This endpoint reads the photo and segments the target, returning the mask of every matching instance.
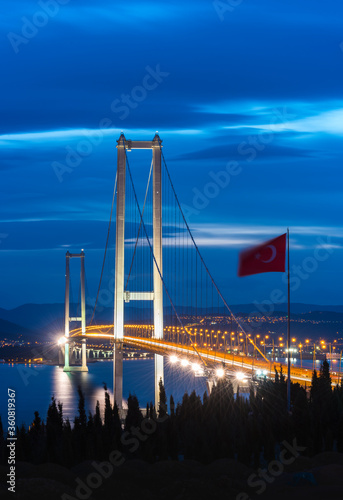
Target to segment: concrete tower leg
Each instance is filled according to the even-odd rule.
[[[118,407],[120,413],[122,409],[123,389],[123,342],[119,340],[114,341],[113,362],[114,386],[114,399]]]
[[[82,362],[81,371],[88,371],[87,365],[86,344],[86,316],[85,293],[85,255],[82,249],[81,256],[81,327],[82,333],[83,339],[82,337],[81,358]]]
[[[153,251],[155,259],[153,267],[154,299],[154,338],[159,339],[163,339],[163,284],[161,276],[163,276],[162,265],[162,193],[161,170],[161,142],[157,133],[154,138],[152,147],[153,157]],[[164,357],[155,353],[155,407],[157,412],[159,408],[159,385],[161,379],[164,384]]]
[[[115,266],[115,292],[114,315],[114,333],[113,372],[114,380],[113,384],[114,388],[114,399],[119,409],[122,410],[123,374],[122,376],[123,362],[123,349],[122,351],[124,332],[124,249],[125,227],[125,192],[126,170],[125,137],[122,133],[117,144],[117,189],[116,222],[116,243]]]
[[[64,361],[64,371],[70,371],[70,364],[69,359],[70,355],[69,342],[69,315],[70,317],[69,308],[69,304],[70,296],[69,298],[70,290],[70,254],[68,250],[66,253],[66,259],[65,292],[65,333],[66,341],[64,347],[65,354]]]
[[[82,370],[83,371],[88,371],[87,362],[87,354],[86,343],[86,339],[84,338],[82,339],[81,352]]]

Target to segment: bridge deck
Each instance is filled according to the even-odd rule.
[[[274,376],[274,367],[279,368],[281,364],[272,361],[268,363],[263,360],[257,360],[253,358],[242,355],[232,355],[219,351],[197,347],[197,350],[205,362],[224,364],[251,371],[259,370],[266,370],[270,376]],[[179,345],[174,343],[163,340],[151,339],[144,339],[137,337],[129,336],[125,336],[125,343],[142,348],[147,348],[155,352],[167,354],[183,354],[193,358],[198,355],[192,346]],[[305,383],[310,384],[312,376],[312,370],[296,368],[292,367],[291,372],[291,379],[303,384]],[[286,375],[287,368],[285,364],[282,366]]]
[[[274,368],[279,369],[282,365],[285,376],[287,373],[287,366],[283,363],[271,361],[268,363],[264,360],[257,360],[252,357],[244,355],[234,355],[221,351],[197,346],[196,348],[201,357],[206,364],[219,364],[238,368],[249,371],[266,370],[271,378],[274,376]],[[198,355],[194,348],[190,346],[175,343],[162,339],[144,338],[131,335],[125,335],[123,343],[153,352],[166,355],[177,354],[181,354],[190,358],[194,361],[198,361]],[[292,366],[291,371],[291,380],[304,385],[310,385],[312,377],[312,369],[300,368]],[[104,338],[113,339],[113,333],[107,333],[109,330],[105,333],[97,331],[92,332],[86,334],[87,338]],[[336,372],[331,372],[332,384],[340,383],[340,374]],[[74,337],[79,336],[79,332],[75,330]],[[90,328],[95,330],[96,326]]]

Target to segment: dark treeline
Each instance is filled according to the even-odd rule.
[[[112,406],[106,386],[104,414],[100,414],[99,401],[93,414],[86,414],[84,396],[79,387],[78,413],[72,426],[68,419],[63,419],[63,405],[52,398],[44,423],[37,412],[29,430],[24,426],[17,429],[17,460],[35,463],[53,462],[71,466],[85,460],[107,460],[112,450],[118,450],[126,458],[138,458],[152,462],[159,460],[186,458],[208,463],[221,458],[234,458],[245,464],[257,467],[264,461],[274,459],[282,449],[284,440],[292,444],[295,437],[298,445],[304,447],[303,455],[311,456],[322,451],[343,451],[343,384],[332,388],[328,362],[324,361],[319,373],[314,370],[311,388],[308,392],[298,384],[291,384],[292,411],[289,415],[286,410],[286,381],[282,371],[275,370],[275,380],[264,380],[256,387],[251,387],[249,398],[243,398],[238,391],[235,395],[230,381],[222,379],[214,386],[210,396],[205,393],[202,399],[194,392],[184,395],[182,401],[175,407],[172,395],[168,405],[164,386],[160,384],[160,407],[156,410],[152,403],[147,405],[146,416],[142,416],[136,396],[130,395],[128,399],[128,410],[123,426],[116,405]],[[3,464],[6,460],[6,451],[2,427],[0,422],[0,457]]]

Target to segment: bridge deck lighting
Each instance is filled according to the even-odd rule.
[[[58,341],[58,344],[61,345],[67,342],[67,338],[65,336],[61,337]]]
[[[176,363],[178,361],[178,357],[174,355],[171,355],[169,359],[171,363]]]
[[[242,381],[246,379],[244,378],[246,378],[244,373],[242,372],[236,372],[236,374],[235,375],[237,380],[241,380]]]
[[[216,371],[216,376],[220,378],[222,378],[225,374],[225,372],[223,368],[218,368]]]
[[[198,370],[199,372],[201,368],[199,364],[197,363],[192,363],[192,369],[197,372]]]
[[[186,359],[182,359],[181,361],[181,365],[184,367],[188,366],[189,365],[189,361]]]

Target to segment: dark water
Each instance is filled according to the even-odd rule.
[[[16,389],[16,409],[17,425],[25,424],[29,425],[34,417],[34,411],[38,411],[42,419],[46,419],[47,410],[52,396],[63,403],[64,416],[72,421],[77,413],[78,398],[77,391],[78,386],[81,386],[86,398],[86,408],[94,413],[97,399],[103,409],[104,393],[103,384],[107,384],[112,399],[113,380],[113,367],[112,360],[105,360],[94,363],[89,363],[89,373],[64,373],[62,368],[54,366],[42,365],[0,364],[0,413],[5,428],[7,409],[7,396],[8,388]],[[123,395],[126,400],[130,392],[135,393],[139,400],[142,408],[146,406],[147,402],[154,401],[154,359],[141,359],[131,360],[125,359],[123,365],[124,376],[123,389]],[[178,364],[170,364],[166,356],[164,360],[165,370],[165,384],[168,400],[172,393],[176,403],[181,400],[184,392],[190,393],[194,388],[201,397],[206,389],[205,378],[196,378],[189,367],[182,367]],[[312,370],[313,364],[311,360],[303,360],[303,367]],[[334,371],[338,371],[339,362],[335,361],[331,364]],[[317,362],[315,367],[319,370],[321,362]],[[298,360],[293,364],[300,367],[300,361]]]
[[[90,410],[94,413],[97,399],[103,409],[104,395],[103,383],[106,383],[112,398],[113,380],[113,365],[111,359],[89,364],[89,373],[64,373],[62,368],[54,366],[42,365],[0,364],[0,413],[5,428],[7,408],[7,397],[8,387],[16,390],[16,413],[17,425],[25,424],[29,425],[34,417],[34,411],[38,411],[42,419],[46,419],[47,410],[52,396],[63,403],[63,415],[73,420],[77,412],[78,399],[77,388],[80,384],[85,395],[87,411]],[[154,359],[140,359],[136,360],[124,360],[123,369],[124,373],[123,396],[126,400],[130,392],[135,393],[139,400],[141,407],[145,407],[147,402],[154,401]],[[168,399],[172,393],[175,401],[180,401],[185,391],[191,392],[194,388],[201,397],[206,389],[205,378],[196,378],[189,369],[169,364],[168,359],[165,358],[165,386]]]
[[[301,361],[299,358],[292,358],[291,363],[296,369],[301,367],[312,371],[314,367],[313,360],[306,359]],[[343,359],[339,360],[340,359],[329,360],[330,371],[336,372],[342,372],[343,363]],[[276,358],[275,362],[276,366],[281,362],[287,367],[287,358]],[[320,370],[323,360],[316,359],[315,364],[315,368],[318,372]],[[340,363],[341,360],[341,365]]]

